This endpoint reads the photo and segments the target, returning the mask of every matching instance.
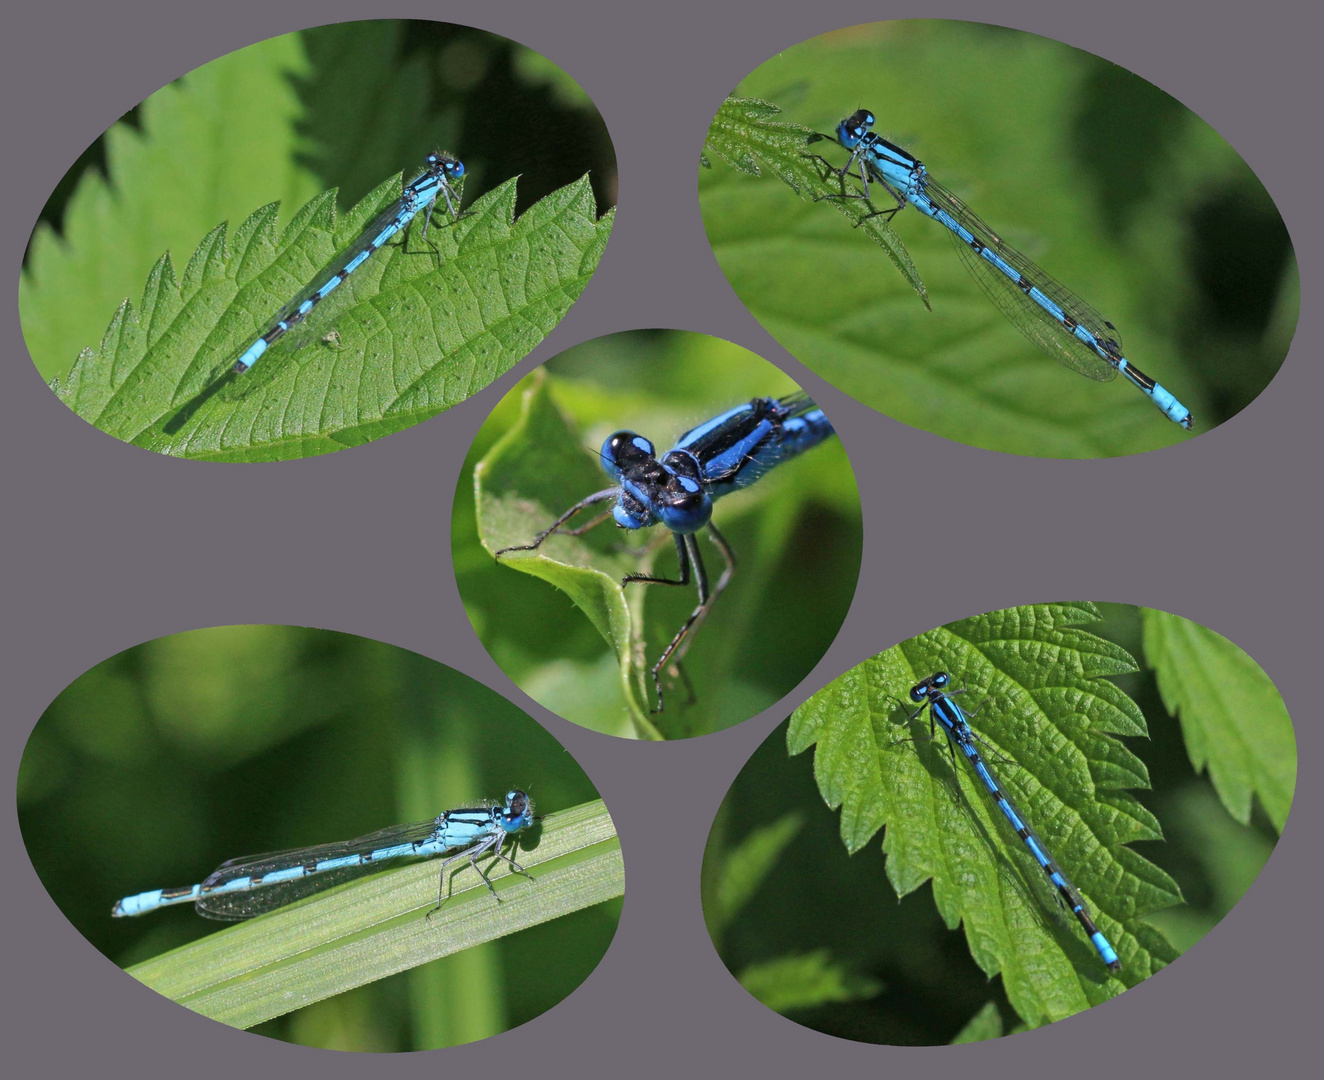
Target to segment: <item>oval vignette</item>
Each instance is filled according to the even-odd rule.
[[[76,678],[43,713],[28,741],[19,771],[18,816],[28,854],[44,886],[70,922],[92,945],[147,985],[205,1015],[281,1040],[325,1048],[374,1051],[430,1049],[488,1037],[532,1019],[573,991],[600,961],[616,930],[623,887],[620,846],[613,825],[584,772],[542,726],[482,684],[419,654],[354,635],[286,626],[229,626],[172,634],[123,651]],[[537,818],[504,848],[534,880],[487,856],[479,864],[497,889],[498,905],[466,858],[447,868],[448,900],[435,914],[440,858],[391,860],[367,876],[253,920],[229,925],[199,917],[189,902],[132,918],[112,918],[112,903],[147,890],[199,883],[221,862],[253,853],[349,840],[398,823],[430,821],[442,810],[498,805],[514,789],[529,792]],[[279,1016],[279,998],[315,1002]]]
[[[750,994],[786,1017],[820,1032],[865,1042],[926,1046],[984,1039],[1061,1019],[1108,1000],[1179,958],[1233,910],[1272,852],[1292,802],[1297,768],[1294,732],[1281,697],[1260,666],[1225,637],[1176,615],[1124,605],[1065,603],[1006,609],[964,619],[903,642],[846,672],[809,699],[756,750],[724,799],[705,848],[702,891],[706,923],[723,962]],[[1111,973],[1019,835],[1012,829],[964,753],[950,751],[940,726],[935,740],[910,691],[941,670],[950,673],[949,700],[963,710],[981,762],[1085,904],[1086,914],[1116,950],[1121,970]]]

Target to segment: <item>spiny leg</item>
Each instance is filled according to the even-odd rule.
[[[676,636],[685,638],[672,658],[677,665],[681,662],[708,611],[715,605],[717,599],[727,586],[733,575],[737,561],[733,550],[722,535],[710,522],[708,526],[709,537],[718,548],[724,559],[725,566],[716,583],[705,601],[701,598],[701,603],[688,624],[688,636],[684,632]],[[693,549],[696,560],[698,557],[697,541]],[[673,640],[673,648],[678,644]]]
[[[688,586],[690,582],[690,560],[686,542],[688,538],[678,533],[673,533],[678,558],[680,575],[679,579],[670,579],[659,576],[641,573],[627,573],[622,580],[622,587],[630,583],[659,584],[673,586]],[[700,565],[700,590],[704,588],[701,563]]]
[[[478,864],[477,859],[493,848],[495,857],[507,862],[517,871],[533,881],[532,876],[511,857],[501,852],[505,837],[498,835],[486,839],[473,847],[460,852],[456,855],[443,861],[440,866],[437,905],[427,913],[426,918],[430,918],[451,895],[451,890],[447,888],[448,880],[445,873],[446,868],[454,862],[467,857],[497,902],[501,900],[488,876]],[[518,843],[517,839],[512,837],[512,847]],[[453,884],[453,873],[448,881]]]
[[[459,211],[451,197],[452,193],[449,187],[444,184],[428,205],[425,214],[423,237],[426,241],[427,230],[430,223],[430,218],[438,197],[444,198],[447,210],[454,222],[472,215],[476,212],[472,210],[464,211]]]
[[[812,197],[815,202],[830,199],[848,198],[855,199],[868,199],[868,179],[865,170],[868,166],[862,166],[858,177],[864,189],[864,195],[847,193],[845,181],[848,176],[856,179],[856,175],[849,172],[861,156],[861,149],[857,147],[852,153],[845,166],[839,169],[819,154],[806,153],[801,156],[818,163],[823,167],[822,179],[826,180],[829,175],[836,175],[841,188],[840,193]],[[836,142],[835,137],[815,132],[806,141],[811,144],[818,141]],[[885,213],[892,214],[896,209],[889,211],[874,211],[875,214]]]
[[[708,528],[710,538],[722,554],[726,564],[713,589],[707,605],[709,611],[715,604],[717,599],[727,586],[733,574],[737,561],[732,548],[710,522]],[[707,612],[690,625],[688,635],[671,662],[673,669],[683,682],[687,692],[687,705],[692,705],[698,699],[683,664],[683,659]]]
[[[556,519],[551,526],[537,534],[529,544],[515,545],[500,549],[494,553],[496,557],[512,551],[537,550],[548,537],[559,530],[562,526],[579,512],[587,507],[617,496],[620,489],[613,487],[592,494],[574,505]],[[605,521],[609,514],[601,514],[587,525],[571,530],[563,530],[569,535],[578,535]]]
[[[458,211],[452,201],[450,192],[443,186],[440,192],[427,205],[424,211],[424,221],[421,239],[428,244],[430,252],[436,256],[438,269],[441,265],[441,255],[439,247],[429,239],[427,235],[431,217],[438,197],[444,197],[448,213],[452,219],[452,223],[473,215],[474,211]],[[406,254],[425,254],[428,252],[410,252],[408,248],[409,232],[412,232],[412,222],[409,230],[401,243]]]
[[[485,851],[480,849],[467,853],[463,852],[448,862],[461,858],[468,854],[470,863],[482,878],[494,898],[500,904],[501,900],[487,874],[478,864],[478,859]],[[513,859],[502,852],[504,837],[497,836],[493,851],[494,857],[508,863],[516,871],[533,880],[532,876],[522,867],[517,864]],[[517,841],[512,836],[512,845]]]
[[[826,181],[830,175],[838,178],[842,188],[842,195],[845,196],[845,180],[846,172],[850,165],[849,161],[846,169],[839,169],[821,155],[813,153],[805,153],[801,155],[812,162],[816,163],[822,167],[821,179]],[[814,133],[807,141],[811,143],[822,140],[831,141],[835,143],[835,139],[820,133]],[[815,201],[819,201],[819,197],[815,197]]]
[[[529,872],[517,863],[512,856],[504,854],[499,844],[494,853],[495,857],[506,862],[511,866],[513,871],[521,874],[525,876],[531,881],[535,880]],[[517,845],[517,838],[511,836],[513,851]]]
[[[587,523],[578,527],[560,530],[562,535],[573,536],[579,536],[588,532],[607,521],[612,515],[612,511],[609,509],[594,517]]]
[[[679,566],[680,579],[671,579],[655,575],[636,573],[627,574],[622,580],[622,587],[631,583],[654,584],[683,587],[689,585],[691,578],[691,567],[692,561],[696,568],[701,605],[707,591],[706,572],[692,541],[692,536],[673,533]],[[661,712],[663,707],[662,692],[658,673],[661,666],[674,649],[676,642],[684,634],[683,629],[651,672],[658,698],[658,708],[653,712]]]
[[[880,216],[889,221],[905,206],[906,201],[903,195],[880,175],[875,175],[874,181],[884,188],[894,200],[895,205],[881,210],[873,207],[870,194],[869,168],[867,164],[861,165],[858,175],[849,171],[860,157],[860,152],[857,148],[844,168],[837,170],[818,155],[807,155],[823,162],[839,178],[842,191],[837,193],[814,197],[815,202],[827,199],[847,199],[862,200],[869,203],[870,212],[855,223],[854,227],[858,227],[871,218]],[[845,182],[847,177],[860,179],[862,193],[847,192]]]
[[[673,655],[677,653],[690,630],[706,610],[710,597],[706,568],[693,533],[682,537],[677,533],[677,548],[685,563],[684,577],[688,580],[690,563],[693,565],[698,596],[698,604],[668,645],[652,668],[651,673],[658,701],[657,709],[652,711],[659,713],[663,711],[664,703],[661,673]],[[677,665],[683,656],[682,652],[676,659]]]
[[[474,859],[492,847],[494,843],[499,843],[499,837],[490,836],[473,847],[469,848],[450,858],[443,860],[440,865],[438,879],[438,901],[435,907],[428,912],[426,918],[430,919],[431,915],[441,908],[445,900],[449,899],[453,889],[453,873],[449,879],[452,889],[447,888],[448,880],[445,872],[447,867],[459,859],[469,856]],[[490,882],[480,870],[481,875],[495,897],[495,891]]]
[[[710,590],[706,571],[696,539],[693,535],[685,537],[685,551],[694,565],[699,602],[691,614],[673,638],[651,671],[658,697],[658,712],[662,712],[663,698],[661,672],[672,662],[680,674],[680,665],[698,628],[733,575],[736,563],[733,551],[723,536],[710,522],[707,527],[710,537],[724,557],[725,567],[714,587]]]
[[[707,528],[710,540],[717,546],[725,561],[725,567],[713,589],[712,602],[722,593],[729,583],[736,567],[736,558],[733,550],[725,539],[710,521]]]

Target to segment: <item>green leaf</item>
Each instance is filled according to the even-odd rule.
[[[772,120],[782,110],[763,100],[728,97],[712,121],[704,149],[750,176],[760,177],[766,168],[804,200],[834,208],[882,248],[927,308],[930,304],[924,285],[900,238],[890,229],[889,217],[879,214],[872,202],[864,198],[861,186],[845,184],[834,172],[831,164],[818,155],[818,144],[832,145],[831,138],[801,125]],[[883,211],[892,204],[885,202]]]
[[[1212,785],[1186,783],[1161,805],[1164,829],[1170,851],[1177,851],[1187,873],[1199,868],[1201,902],[1170,908],[1147,917],[1183,953],[1207,935],[1238,903],[1262,871],[1275,846],[1266,829],[1237,823],[1222,804]]]
[[[710,935],[717,939],[721,932],[753,897],[762,883],[772,871],[786,849],[800,833],[804,823],[802,814],[792,812],[767,825],[751,831],[737,846],[724,856],[716,869],[715,880],[704,905]]]
[[[909,207],[891,221],[932,296],[932,312],[917,304],[910,275],[898,275],[864,236],[818,206],[806,205],[805,183],[763,163],[730,150],[731,167],[699,170],[700,204],[709,241],[728,281],[757,320],[800,362],[863,403],[914,426],[965,443],[1013,453],[1075,457],[1118,455],[1167,446],[1189,437],[1121,378],[1102,386],[1066,370],[1039,351],[989,302],[953,250],[948,230]],[[1081,101],[1103,62],[1057,43],[984,27],[936,21],[882,24],[813,39],[763,64],[736,87],[742,99],[784,100],[789,85],[809,87],[793,116],[823,133],[861,104],[879,115],[878,132],[921,157],[932,175],[966,200],[1013,244],[1107,315],[1124,331],[1128,357],[1202,415],[1201,372],[1181,355],[1192,330],[1177,316],[1194,285],[1177,235],[1183,213],[1202,198],[1195,182],[1180,189],[1188,205],[1166,203],[1126,236],[1127,224],[1098,211],[1092,177],[1083,174],[1075,155]],[[822,140],[812,146],[840,169],[849,160],[846,151]],[[1178,126],[1169,152],[1175,160],[1187,149],[1186,127]],[[1233,151],[1224,145],[1220,157],[1248,173]],[[879,210],[887,205],[871,187]]]
[[[1003,1035],[1003,1024],[995,1002],[987,1002],[952,1040],[950,1045],[978,1042],[988,1039],[998,1038]]]
[[[569,107],[578,108],[597,115],[596,107],[589,96],[571,75],[550,60],[534,50],[521,47],[515,50],[512,57],[514,72],[521,81],[530,86],[549,86],[558,100]]]
[[[1011,1003],[1030,1026],[1050,1022],[1113,996],[1175,958],[1175,951],[1141,916],[1182,901],[1176,882],[1124,845],[1162,837],[1157,819],[1122,788],[1149,786],[1145,765],[1113,736],[1145,736],[1145,718],[1132,700],[1103,677],[1135,671],[1135,661],[1120,647],[1078,628],[1101,617],[1090,604],[1049,604],[1000,611],[953,623],[907,641],[854,668],[815,695],[793,714],[787,738],[792,755],[815,745],[815,781],[829,807],[842,807],[841,835],[848,852],[860,851],[883,826],[887,876],[901,897],[931,880],[938,909],[951,929],[963,923],[973,957],[987,974],[1001,973]],[[941,736],[930,742],[928,718],[910,719],[909,688],[939,669],[970,690],[962,702],[979,737],[987,764],[1082,893],[1122,960],[1123,972],[1111,978],[1072,917],[1057,910],[1045,877],[971,771],[951,757]]]
[[[519,419],[476,466],[474,476],[478,526],[482,544],[493,557],[503,549],[526,543],[559,515],[565,491],[593,492],[602,488],[606,479],[582,450],[582,439],[549,396],[545,369],[536,369],[523,393]],[[591,530],[582,536],[555,533],[535,552],[508,552],[500,558],[510,567],[545,580],[565,592],[599,632],[616,655],[620,684],[638,737],[654,739],[662,737],[647,717],[649,689],[644,685],[642,668],[633,658],[643,650],[635,629],[642,622],[632,614],[631,604],[642,604],[643,588],[627,594],[620,584],[624,575],[638,568],[637,561],[628,551],[611,552],[600,531]],[[579,524],[583,524],[601,509],[594,507]]]
[[[334,178],[339,185],[338,206],[353,205],[379,184],[384,167],[419,167],[425,154],[440,147],[457,147],[462,137],[466,110],[448,95],[434,96],[434,73],[440,58],[433,48],[422,46],[409,21],[392,19],[370,19],[321,25],[297,33],[309,57],[310,74],[298,82],[305,109],[298,121],[298,155],[322,178]],[[488,188],[481,161],[465,160],[468,185],[482,191]],[[466,143],[464,157],[472,153]]]
[[[228,248],[223,224],[205,237],[178,283],[168,254],[152,270],[139,307],[123,303],[97,351],[85,350],[57,393],[77,414],[113,436],[157,452],[205,460],[268,461],[334,451],[407,428],[475,394],[528,354],[568,310],[595,269],[610,231],[611,214],[598,221],[587,177],[547,196],[514,222],[515,180],[487,193],[456,223],[435,215],[426,243],[416,223],[369,260],[309,316],[317,332],[332,328],[317,345],[300,350],[303,325],[279,340],[250,372],[235,376],[228,368],[280,308],[344,248],[400,191],[400,177],[388,180],[337,221],[333,191],[308,202],[276,241],[274,203],[242,222]]]
[[[1252,798],[1258,796],[1275,828],[1281,831],[1293,800],[1297,767],[1297,753],[1292,725],[1280,693],[1259,665],[1232,642],[1198,624],[1161,611],[1142,609],[1145,657],[1154,666],[1165,707],[1179,717],[1192,766],[1198,773],[1207,767],[1212,783],[1228,813],[1244,825],[1250,822]]]
[[[743,988],[768,1008],[781,1013],[797,1009],[869,999],[880,994],[884,986],[877,980],[851,972],[845,964],[832,959],[828,950],[824,949],[805,954],[789,956],[750,965],[741,972],[739,980]]]
[[[852,573],[858,561],[858,493],[841,445],[834,439],[783,465],[751,488],[721,499],[713,517],[737,555],[739,568],[686,655],[686,670],[696,695],[689,701],[682,680],[664,680],[667,708],[656,714],[651,666],[694,605],[694,589],[621,587],[626,574],[655,571],[676,578],[673,536],[662,527],[626,533],[606,523],[576,536],[556,532],[536,551],[496,552],[528,543],[576,502],[612,486],[595,456],[605,436],[623,427],[645,432],[665,446],[665,439],[755,394],[786,393],[795,385],[760,358],[727,342],[688,332],[658,335],[640,332],[597,339],[556,358],[550,366],[565,377],[531,375],[499,406],[474,442],[474,502],[456,508],[454,521],[465,524],[472,506],[475,525],[452,533],[458,584],[476,631],[494,657],[528,694],[572,721],[634,738],[690,737],[737,723],[775,702],[812,668],[839,627],[855,585]],[[724,565],[709,539],[699,538],[712,580]],[[588,526],[601,504],[577,516],[570,527]],[[542,582],[554,584],[579,610],[551,593]],[[521,573],[543,579],[531,590]],[[781,584],[797,572],[804,579]],[[611,650],[602,658],[599,641]]]
[[[315,178],[297,159],[303,146],[295,126],[301,114],[295,80],[310,70],[301,36],[288,33],[233,52],[195,70],[146,98],[138,110],[139,128],[124,122],[114,124],[105,135],[106,175],[93,168],[83,174],[65,211],[61,235],[43,223],[36,227],[19,288],[19,308],[25,342],[43,378],[64,378],[81,350],[100,341],[109,316],[170,248],[191,247],[220,220],[240,218],[275,195],[292,211],[320,190]]]
[[[503,902],[496,904],[477,875],[462,868],[451,899],[428,918],[437,901],[438,862],[432,859],[381,873],[227,929],[129,968],[128,972],[155,991],[206,1016],[242,1029],[361,985],[623,894],[624,882],[620,846],[610,816],[600,801],[546,816],[535,846],[517,857],[536,880],[498,872],[492,880]]]

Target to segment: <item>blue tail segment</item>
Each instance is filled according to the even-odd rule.
[[[312,310],[393,237],[410,223],[420,210],[426,210],[423,233],[425,239],[433,207],[439,198],[444,200],[448,212],[453,219],[459,218],[459,197],[453,184],[464,175],[465,167],[460,161],[442,154],[429,154],[424,172],[405,186],[399,198],[382,212],[303,290],[277,313],[262,335],[234,362],[232,370],[240,374],[251,368],[280,337],[308,317]]]
[[[114,904],[112,915],[118,917],[143,915],[162,907],[192,902],[199,914],[216,920],[237,921],[268,912],[320,890],[372,871],[380,862],[405,857],[422,857],[457,852],[441,863],[437,907],[442,903],[448,865],[466,857],[495,897],[495,888],[476,860],[488,852],[527,877],[527,872],[501,850],[508,839],[512,850],[518,845],[518,833],[533,823],[533,803],[525,792],[511,789],[502,805],[444,811],[434,819],[409,825],[393,826],[353,840],[231,860],[222,864],[199,885],[148,891],[126,897]]]
[[[863,108],[841,122],[836,129],[836,141],[851,154],[846,166],[836,172],[843,181],[853,166],[859,168],[863,194],[841,197],[870,199],[870,183],[877,183],[896,204],[876,213],[890,218],[907,204],[947,228],[958,255],[984,293],[1030,341],[1063,365],[1095,381],[1111,381],[1120,372],[1153,402],[1166,417],[1189,430],[1193,425],[1192,413],[1167,390],[1128,361],[1123,355],[1120,335],[1111,322],[1002,239],[965,203],[930,177],[922,161],[871,131],[876,117]]]
[[[548,537],[559,531],[576,536],[611,518],[622,529],[636,530],[662,524],[674,535],[681,577],[675,580],[644,574],[628,574],[621,585],[633,583],[689,586],[693,573],[699,602],[651,670],[660,713],[663,709],[662,673],[668,664],[679,665],[697,628],[731,578],[735,564],[734,553],[711,521],[714,501],[727,493],[750,486],[774,467],[814,447],[835,433],[821,409],[802,392],[781,398],[757,398],[733,408],[682,434],[671,449],[659,458],[654,444],[642,435],[622,429],[607,437],[600,452],[602,467],[616,483],[579,501],[527,544],[503,548],[495,553],[497,557],[516,551],[536,551]],[[727,564],[716,583],[711,587],[695,535],[705,528]],[[605,503],[611,505],[586,525],[566,529],[567,523],[583,509]]]
[[[1080,923],[1103,962],[1111,972],[1118,973],[1122,965],[1116,952],[1106,937],[1095,925],[1079,892],[1070,881],[989,769],[977,747],[977,737],[969,725],[966,716],[953,699],[953,695],[964,691],[950,689],[950,676],[945,672],[937,672],[916,685],[910,691],[911,700],[921,706],[910,718],[917,719],[925,708],[929,709],[931,733],[935,734],[934,723],[941,725],[951,748],[960,750],[996,804],[1046,875],[1062,901]]]

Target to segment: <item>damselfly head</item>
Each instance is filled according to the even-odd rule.
[[[523,790],[513,789],[506,794],[504,807],[497,806],[492,808],[493,815],[507,832],[518,831],[531,823],[533,819],[533,802]]]
[[[430,171],[441,171],[447,178],[456,179],[465,175],[465,167],[462,162],[446,153],[430,153],[425,160]]]
[[[928,698],[930,691],[942,691],[950,684],[950,677],[948,673],[940,670],[914,686],[910,692],[911,700],[919,704]]]
[[[853,149],[875,122],[875,116],[866,109],[860,109],[844,120],[837,127],[837,138],[841,145],[847,149]]]

